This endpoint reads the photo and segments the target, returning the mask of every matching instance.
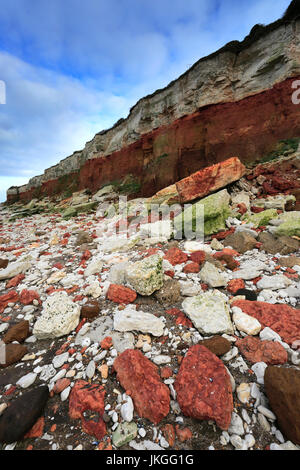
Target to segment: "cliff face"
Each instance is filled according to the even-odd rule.
[[[293,82],[300,78],[300,17],[292,19],[281,20],[264,28],[257,25],[243,43],[235,42],[231,43],[215,53],[199,61],[183,75],[163,89],[140,100],[130,111],[129,116],[108,130],[98,133],[82,150],[73,154],[47,170],[42,175],[32,178],[27,185],[10,188],[7,193],[7,201],[19,199],[29,200],[34,197],[87,188],[94,191],[109,183],[123,180],[130,174],[137,194],[148,196],[204,167],[236,155],[245,163],[257,160],[272,151],[280,140],[300,137],[300,106],[292,103]]]

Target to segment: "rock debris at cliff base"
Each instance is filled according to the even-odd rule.
[[[66,450],[118,449],[155,450],[300,449],[300,405],[299,401],[300,361],[300,233],[299,190],[300,153],[296,151],[251,168],[238,167],[238,176],[232,173],[228,161],[220,164],[211,186],[207,185],[203,194],[203,175],[212,172],[212,168],[200,171],[176,185],[147,199],[129,200],[126,215],[118,212],[118,195],[113,187],[106,187],[94,194],[82,191],[67,198],[33,200],[27,204],[2,205],[0,215],[0,444],[3,449]],[[180,190],[192,208],[150,220],[148,211],[152,201],[169,202]],[[198,206],[203,206],[205,239],[201,241],[175,237],[184,220],[196,223]]]

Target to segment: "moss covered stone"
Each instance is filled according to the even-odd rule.
[[[229,206],[230,197],[226,189],[209,196],[190,206],[183,210],[183,212],[174,218],[174,228],[179,232],[183,229],[183,236],[187,236],[187,230],[195,231],[198,223],[200,222],[200,227],[204,217],[204,226],[203,228],[205,236],[213,234],[226,229],[226,220],[231,214],[231,210]]]
[[[148,296],[154,292],[160,289],[163,285],[163,279],[162,258],[158,255],[153,255],[148,257],[141,261],[135,263],[128,267],[126,271],[126,278],[127,282],[131,285],[133,289],[141,295]]]
[[[268,209],[266,210],[256,214],[251,215],[245,214],[244,220],[245,220],[250,223],[253,223],[255,228],[262,226],[267,226],[270,221],[270,220],[274,219],[278,217],[278,214],[276,209]]]

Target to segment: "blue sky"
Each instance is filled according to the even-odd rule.
[[[289,4],[288,0],[73,0],[0,0],[0,79],[6,83],[6,105],[0,104],[0,201],[5,200],[6,188],[26,183],[30,177],[40,174],[48,167],[83,147],[100,130],[108,128],[122,117],[126,117],[130,108],[141,97],[165,86],[184,72],[201,57],[209,54],[233,39],[242,40],[256,23],[267,24],[281,17]]]

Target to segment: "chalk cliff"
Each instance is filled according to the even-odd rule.
[[[74,153],[40,175],[31,179],[27,185],[10,188],[7,192],[7,202],[69,192],[87,188],[94,191],[111,182],[127,181],[128,187],[136,195],[151,196],[157,191],[189,175],[202,168],[237,155],[243,163],[257,161],[275,149],[279,141],[300,137],[300,105],[293,103],[292,96],[295,91],[291,85],[300,78],[300,0],[294,0],[283,18],[268,26],[256,25],[243,42],[234,41],[207,57],[201,59],[186,72],[166,87],[138,101],[126,119],[121,119],[110,129],[99,132],[82,150]]]

